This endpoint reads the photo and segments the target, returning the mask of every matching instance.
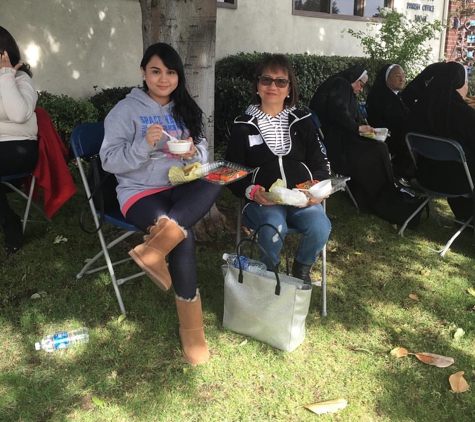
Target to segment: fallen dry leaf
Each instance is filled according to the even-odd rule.
[[[457,393],[460,393],[465,392],[469,390],[469,386],[467,382],[463,377],[464,371],[459,371],[459,372],[452,374],[449,378],[449,382],[453,391]]]
[[[304,405],[304,407],[308,409],[317,414],[334,413],[341,409],[345,408],[348,402],[344,399],[340,398],[333,400],[317,403]]]
[[[426,269],[425,269],[421,271],[421,275],[426,276],[430,275],[431,271]]]
[[[415,301],[419,301],[419,297],[415,294],[409,294],[409,298],[410,298]]]
[[[408,356],[408,350],[402,347],[397,347],[392,350],[391,350],[390,354],[399,358]]]
[[[468,287],[467,292],[473,296],[475,296],[475,289],[473,288],[469,288]]]
[[[453,364],[454,363],[454,359],[453,358],[435,354],[424,352],[420,352],[422,353],[416,353],[414,354],[421,362],[441,368],[444,368],[449,366]]]

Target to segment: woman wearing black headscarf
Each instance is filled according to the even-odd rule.
[[[412,176],[413,171],[411,160],[406,147],[403,130],[403,124],[409,113],[409,110],[401,99],[400,94],[406,82],[404,71],[400,65],[396,64],[387,64],[380,70],[367,98],[366,105],[369,123],[374,127],[381,128],[387,128],[390,132],[390,137],[387,138],[386,143],[392,156],[392,161],[394,172],[400,176]]]
[[[359,136],[363,132],[374,131],[373,127],[366,125],[359,125],[357,100],[356,95],[361,92],[368,78],[366,71],[360,66],[356,65],[328,79],[318,88],[309,105],[317,114],[321,121],[329,160],[333,172],[350,177],[349,185],[361,208],[365,208],[370,212],[392,223],[402,224],[408,216],[412,214],[419,204],[417,199],[413,204],[412,198],[408,198],[396,188],[387,145],[385,143]]]
[[[339,174],[348,174],[348,169],[346,164],[347,144],[354,138],[358,138],[358,133],[369,132],[374,132],[372,127],[359,124],[358,104],[356,95],[362,92],[368,78],[366,70],[361,65],[355,65],[327,79],[317,90],[310,102],[309,107],[316,112],[322,124],[322,130],[325,136],[325,145],[327,149],[327,154],[333,170]]]
[[[465,153],[472,178],[475,174],[475,140],[474,136],[475,120],[475,110],[464,101],[468,90],[467,72],[464,66],[456,62],[447,62],[434,77],[420,99],[416,103],[408,118],[406,131],[417,132],[435,136],[450,138],[460,143]],[[448,162],[437,163],[438,167],[431,167],[434,171],[428,175],[424,173],[424,162],[419,162],[418,169],[420,175],[425,176],[430,184],[430,179],[437,180],[438,189],[450,193],[466,180],[464,175]],[[472,200],[461,197],[448,199],[450,206],[458,219],[465,220],[472,215]]]
[[[441,71],[445,62],[437,62],[429,65],[407,85],[405,89],[401,92],[401,97],[405,105],[410,109],[412,109],[417,101],[423,94],[429,84],[437,73]]]

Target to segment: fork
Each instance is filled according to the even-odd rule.
[[[169,133],[162,129],[162,133],[166,135],[170,140],[174,141],[178,141],[178,139],[171,135]]]

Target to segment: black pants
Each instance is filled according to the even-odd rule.
[[[28,172],[32,171],[36,166],[38,159],[38,142],[35,140],[18,140],[14,141],[0,141],[0,176],[4,176]],[[2,224],[14,215],[13,211],[10,207],[7,200],[6,194],[9,190],[6,186],[0,183],[0,224]]]

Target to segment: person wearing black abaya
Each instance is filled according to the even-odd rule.
[[[437,62],[429,65],[407,85],[405,89],[401,92],[401,97],[404,103],[408,108],[408,109],[412,109],[418,100],[423,94],[429,84],[437,73],[443,69],[444,62]]]
[[[447,62],[434,77],[421,97],[414,106],[408,118],[406,132],[417,132],[435,136],[450,138],[460,143],[465,153],[472,177],[475,177],[475,140],[474,136],[475,120],[475,110],[465,102],[468,89],[468,82],[466,69],[458,62]],[[466,178],[463,172],[459,171],[459,167],[448,162],[432,163],[430,172],[425,170],[424,161],[420,159],[418,163],[418,178],[424,178],[424,184],[430,185],[431,181],[437,183],[437,189],[447,193],[459,193],[466,188]],[[449,198],[448,202],[457,219],[465,220],[473,214],[472,200],[467,198]]]
[[[382,128],[387,128],[390,132],[390,136],[385,140],[392,158],[391,161],[396,175],[406,177],[412,177],[414,172],[411,160],[405,142],[403,130],[403,124],[409,113],[409,110],[401,99],[400,94],[406,82],[404,71],[400,65],[396,64],[387,64],[380,70],[372,87],[367,97],[366,106],[368,117],[368,121],[373,127]]]
[[[359,133],[366,132],[374,132],[372,127],[365,125],[359,125],[359,119],[357,99],[356,95],[362,92],[368,78],[366,70],[361,65],[355,65],[327,79],[317,90],[310,102],[309,107],[316,112],[322,124],[322,130],[325,136],[325,144],[332,168],[337,174],[349,174],[346,163],[347,145],[353,138],[357,138]]]
[[[325,144],[332,171],[337,174],[350,176],[351,180],[348,183],[360,207],[394,224],[402,224],[408,216],[412,214],[419,204],[418,199],[414,202],[396,188],[387,145],[385,143],[359,136],[362,132],[374,132],[373,127],[366,125],[359,125],[357,100],[356,95],[361,92],[368,79],[367,72],[360,66],[356,65],[329,78],[318,88],[309,105],[317,114],[322,124],[322,130],[325,137]]]

